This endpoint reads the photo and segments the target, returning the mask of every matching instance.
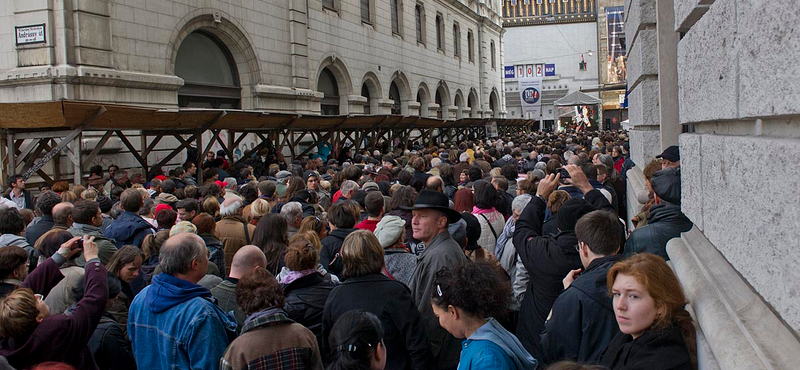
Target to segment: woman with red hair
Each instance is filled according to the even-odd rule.
[[[613,301],[613,306],[620,331],[611,341],[600,363],[612,370],[625,369],[697,369],[695,329],[691,318],[685,307],[687,301],[677,277],[662,257],[650,254],[638,254],[616,263],[607,273],[607,285]]]

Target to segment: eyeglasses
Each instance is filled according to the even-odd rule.
[[[581,243],[583,243],[579,241],[576,245],[575,250],[576,248],[576,251],[580,252],[581,248]]]

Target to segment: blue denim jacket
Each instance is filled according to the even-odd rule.
[[[131,340],[138,369],[217,369],[220,361],[227,347],[235,337],[236,321],[216,305],[208,289],[184,280],[179,279],[167,274],[161,274],[153,277],[153,284],[145,288],[136,296],[131,305],[128,326],[128,334]]]

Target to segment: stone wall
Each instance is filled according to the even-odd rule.
[[[791,186],[799,181],[800,139],[800,65],[786,62],[800,54],[800,38],[793,37],[800,29],[800,14],[795,11],[796,1],[785,0],[763,4],[746,0],[676,0],[668,15],[656,0],[630,0],[627,28],[631,47],[628,60],[631,113],[631,153],[645,160],[665,146],[664,136],[675,133],[675,126],[665,127],[663,105],[655,105],[652,96],[660,96],[662,104],[668,96],[661,88],[650,94],[645,86],[662,83],[664,67],[677,69],[677,91],[672,97],[677,104],[679,121],[689,133],[680,134],[682,181],[682,210],[695,224],[695,229],[670,242],[668,251],[689,299],[708,352],[701,360],[701,368],[748,369],[791,368],[800,361],[800,295],[796,282],[800,280],[800,251],[796,247],[800,238],[800,199],[792,193]],[[673,58],[661,48],[662,25],[670,25],[669,35],[678,39]],[[652,132],[643,135],[634,117]],[[654,22],[656,38],[648,36]],[[647,109],[657,109],[656,114],[645,113]],[[648,122],[647,117],[662,117]],[[640,11],[647,8],[658,11]]]
[[[461,116],[472,92],[476,108],[467,115],[498,115],[503,113],[503,100],[499,98],[496,112],[489,112],[490,94],[502,97],[502,30],[497,5],[475,0],[447,2],[401,0],[401,33],[392,33],[389,2],[372,1],[371,23],[361,22],[359,0],[334,0],[335,10],[323,8],[321,1],[237,0],[90,0],[57,2],[42,0],[9,0],[0,3],[0,22],[9,26],[0,30],[0,102],[16,102],[72,99],[154,106],[177,106],[177,91],[184,82],[175,76],[175,57],[184,37],[197,29],[212,33],[228,48],[239,73],[243,108],[318,114],[321,94],[317,92],[316,80],[322,68],[329,67],[335,71],[342,101],[341,114],[363,113],[362,84],[371,78],[374,90],[371,113],[389,114],[388,89],[393,80],[400,85],[404,114],[435,114],[435,108],[428,111],[416,108],[416,94],[421,87],[428,91],[432,103],[438,88],[443,96],[444,118]],[[13,25],[47,24],[48,43],[15,47]],[[416,43],[414,7],[418,2],[425,5],[426,43]],[[444,18],[445,48],[437,51],[435,21],[437,12]],[[474,62],[467,59],[467,31],[474,33]],[[453,24],[459,24],[460,57],[454,54]],[[495,67],[491,68],[490,43],[495,45]],[[457,99],[462,109],[455,108]]]

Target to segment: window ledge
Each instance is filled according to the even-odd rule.
[[[323,11],[331,15],[339,16],[339,12],[337,9],[326,6],[323,5]]]

